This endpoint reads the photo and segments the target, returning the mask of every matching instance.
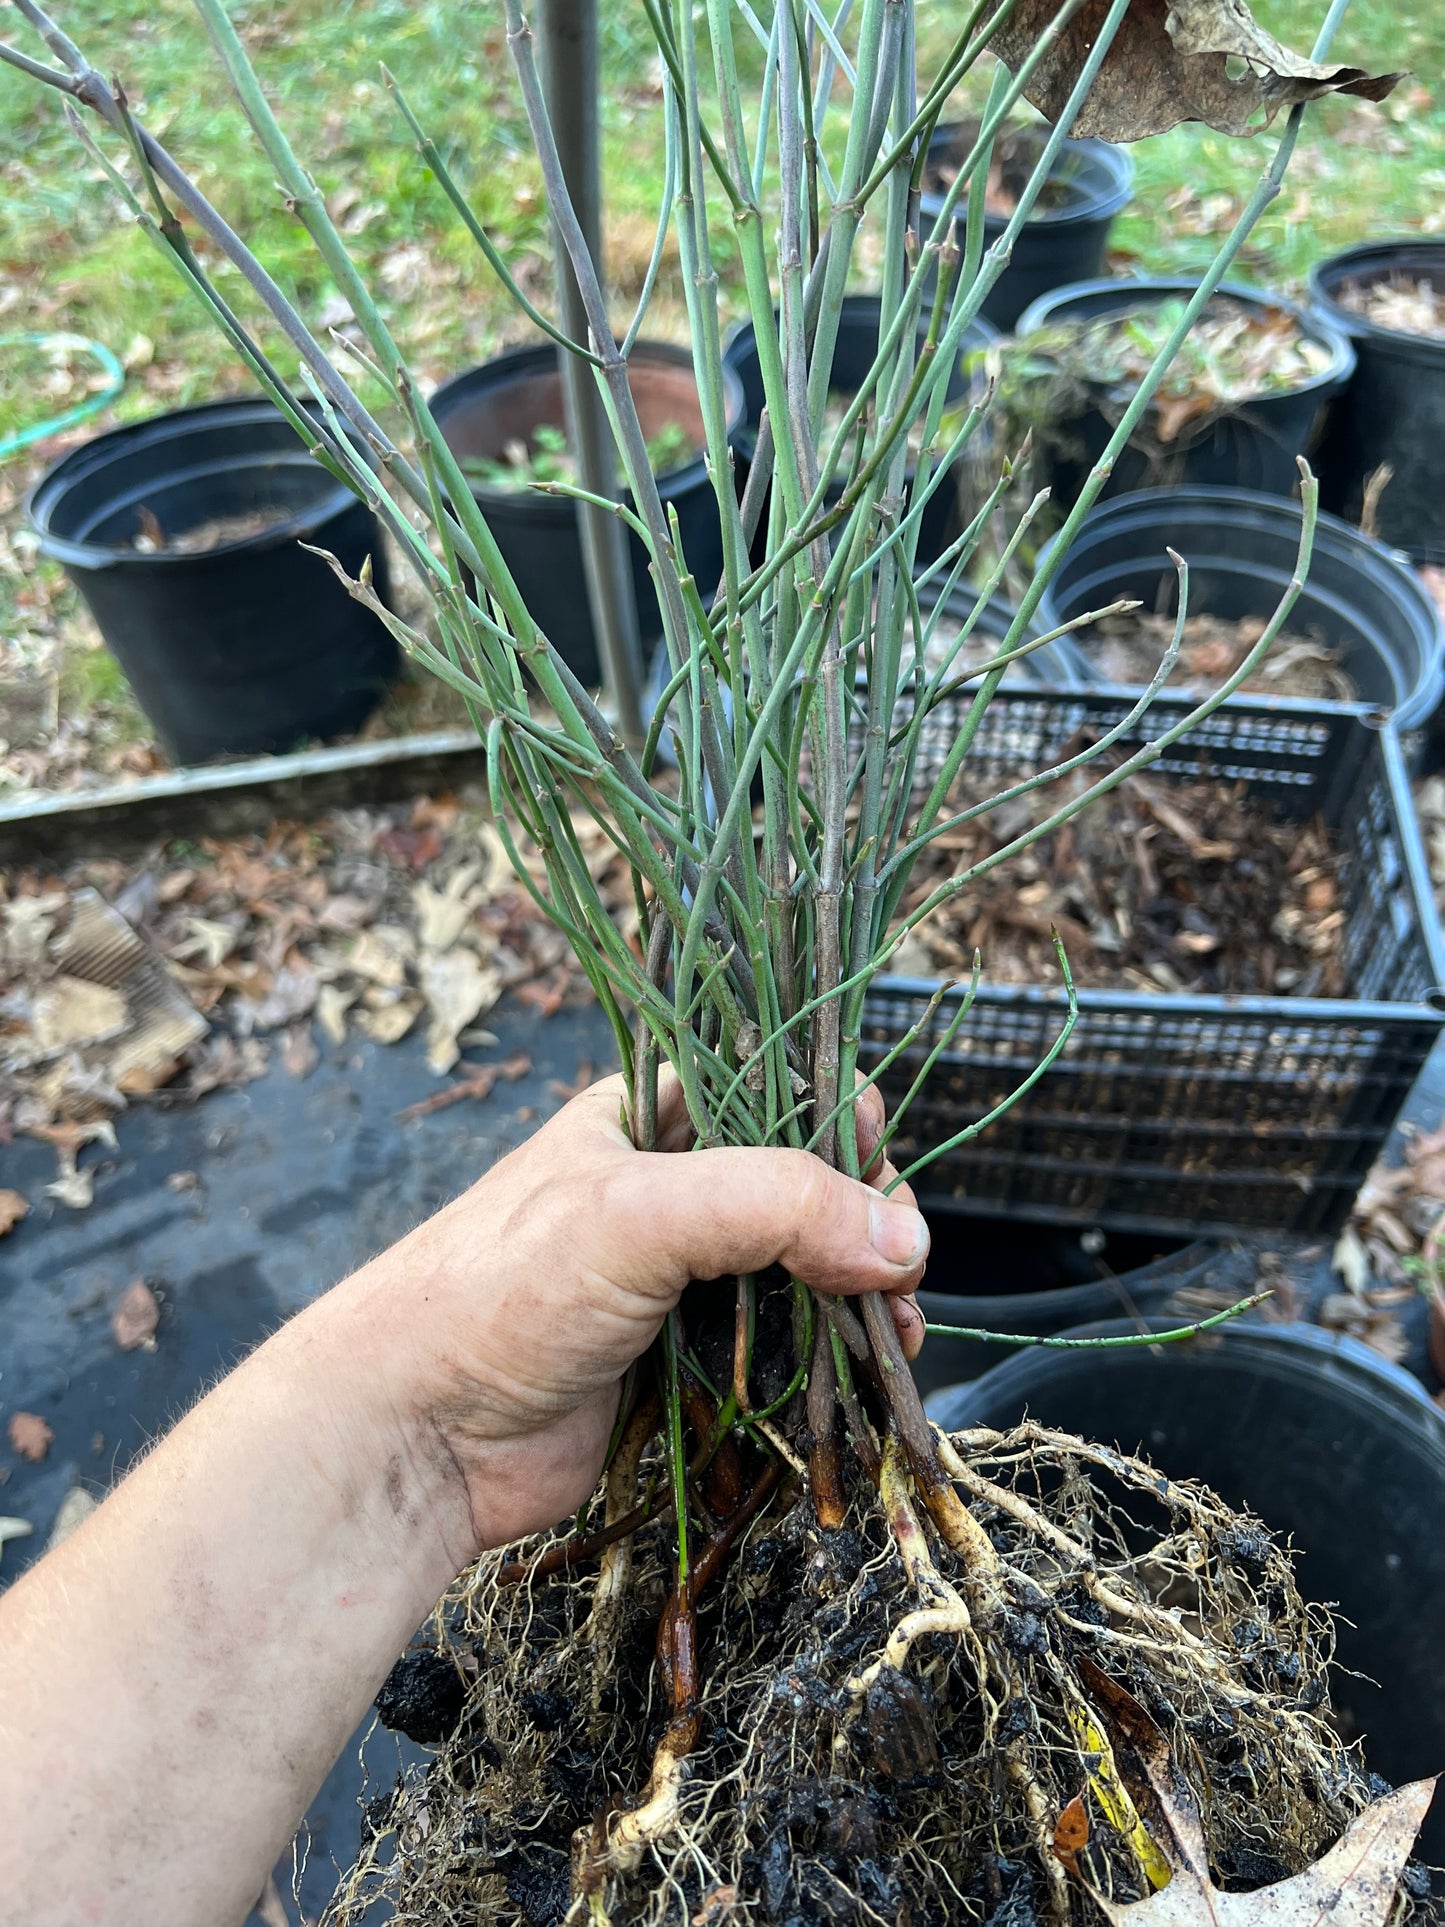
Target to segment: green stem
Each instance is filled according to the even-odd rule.
[[[1001,1333],[987,1329],[928,1322],[925,1327],[928,1334],[1024,1348],[1032,1347],[1091,1351],[1159,1345],[1184,1341],[1219,1328],[1269,1300],[1273,1291],[1264,1291],[1239,1301],[1228,1308],[1190,1325],[1162,1331],[1099,1337],[1042,1336]]]

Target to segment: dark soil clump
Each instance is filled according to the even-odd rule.
[[[376,1696],[375,1707],[382,1724],[419,1744],[435,1745],[449,1738],[458,1727],[467,1693],[456,1664],[450,1658],[429,1650],[415,1650],[402,1654]]]

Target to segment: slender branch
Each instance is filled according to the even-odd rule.
[[[1096,1337],[1044,1336],[1001,1333],[993,1330],[928,1322],[925,1328],[930,1335],[954,1337],[1021,1348],[1048,1348],[1092,1351],[1158,1345],[1185,1341],[1223,1326],[1269,1300],[1274,1293],[1265,1290],[1239,1301],[1228,1308],[1188,1326],[1133,1334]]]

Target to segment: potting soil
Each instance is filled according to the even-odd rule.
[[[1031,178],[1044,144],[1043,139],[1026,128],[1003,132],[997,137],[985,189],[985,213],[1003,221],[1010,219]],[[1044,182],[1034,204],[1035,215],[1071,206],[1076,197],[1070,185],[1072,169],[1066,152]],[[958,162],[930,157],[924,169],[923,193],[944,195],[958,177]],[[964,134],[960,143],[960,159],[966,158],[968,149],[976,137],[976,129]]]
[[[544,423],[536,428],[529,439],[518,437],[506,443],[499,457],[463,457],[460,466],[469,479],[487,486],[519,489],[559,482],[575,484],[578,479],[576,460],[568,446],[566,432],[562,427]],[[673,472],[688,466],[700,456],[702,448],[678,422],[666,422],[646,443],[649,464],[655,476]]]

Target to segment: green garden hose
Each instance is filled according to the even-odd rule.
[[[107,378],[107,385],[72,408],[56,416],[0,436],[0,462],[35,443],[86,421],[114,401],[124,387],[125,372],[116,356],[102,344],[71,333],[21,333],[0,337],[0,355],[15,347],[59,347],[88,355],[100,366]]]

